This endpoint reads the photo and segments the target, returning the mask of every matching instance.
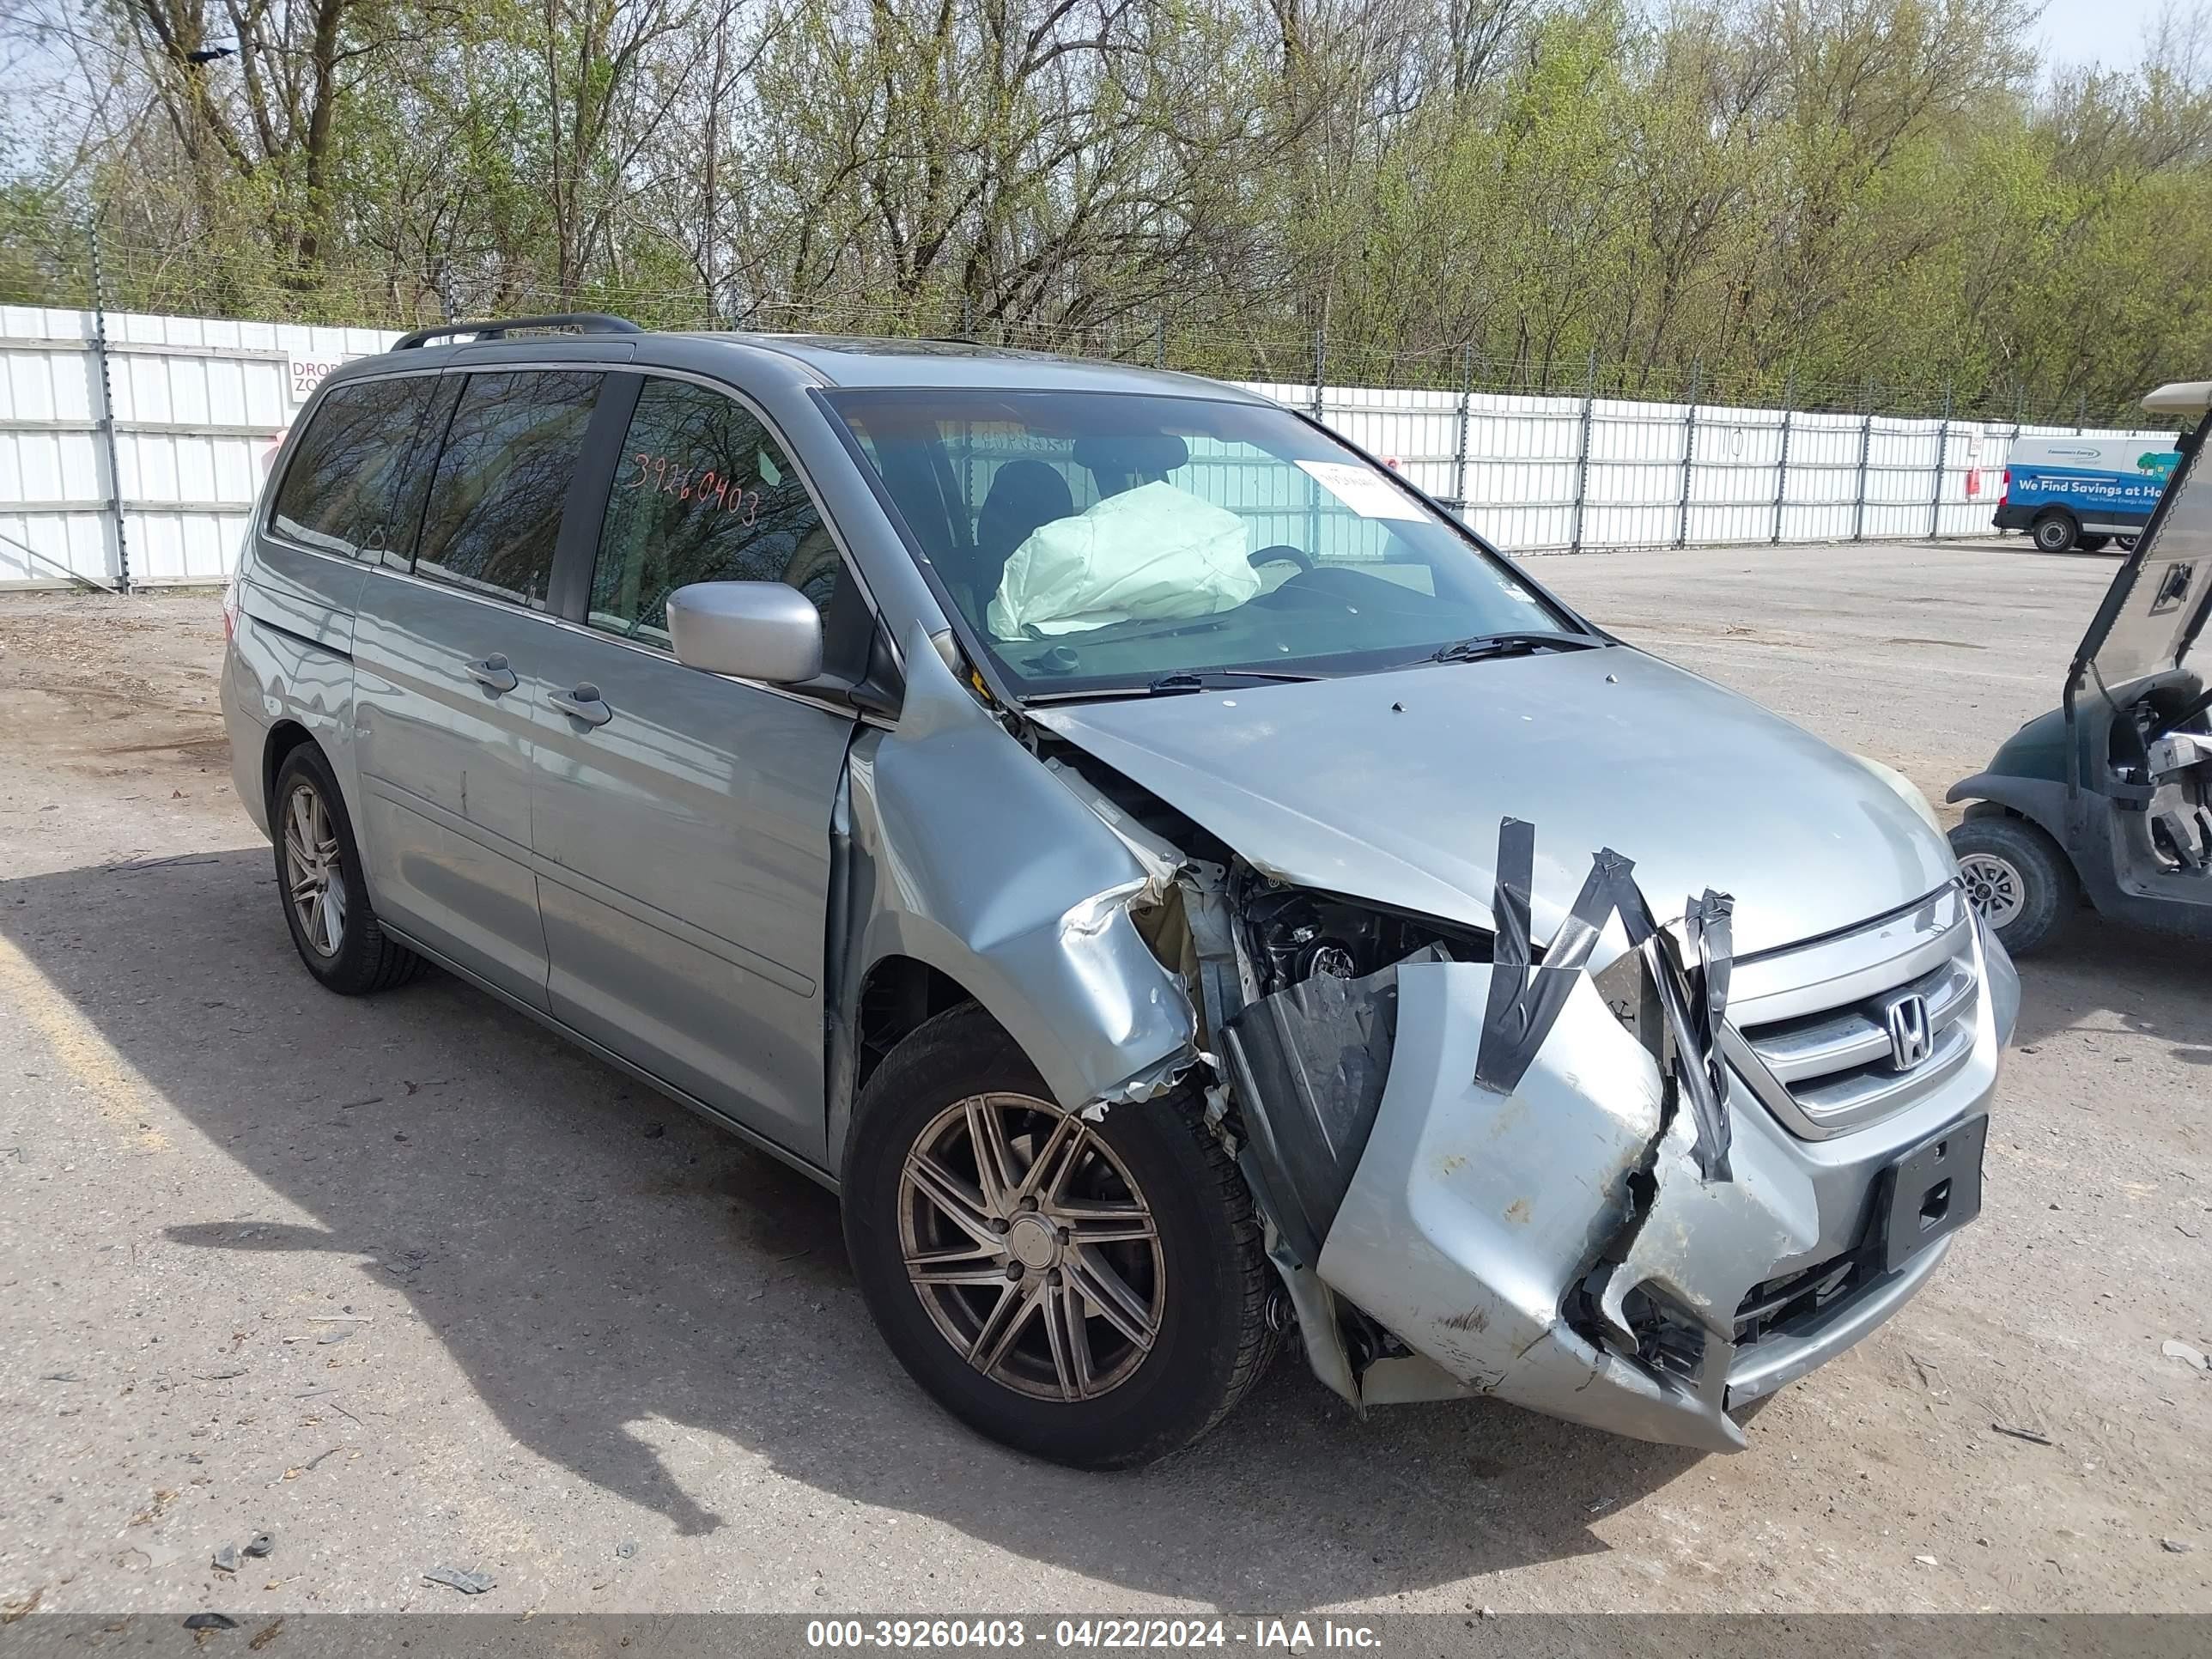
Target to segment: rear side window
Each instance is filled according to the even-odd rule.
[[[421,502],[421,469],[410,465],[422,428],[437,399],[441,382],[435,375],[363,380],[334,386],[321,399],[286,467],[272,514],[274,532],[309,548],[352,556],[405,556]]]
[[[690,382],[647,378],[641,392],[608,500],[592,580],[588,620],[592,627],[666,646],[666,597],[687,583],[720,580],[784,581],[805,593],[826,617],[842,577],[840,555],[795,468],[758,418],[732,396]]]
[[[596,371],[520,371],[471,374],[455,409],[433,482],[415,568],[417,575],[543,609],[569,484],[582,463],[586,431],[603,377]]]

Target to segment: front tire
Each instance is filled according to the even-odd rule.
[[[2078,525],[2070,514],[2055,510],[2035,520],[2030,532],[2038,550],[2049,554],[2063,554],[2074,550],[2079,536]]]
[[[404,983],[420,972],[423,959],[384,933],[368,895],[361,856],[340,793],[324,755],[310,742],[293,749],[282,763],[270,796],[270,811],[279,894],[295,948],[310,972],[328,989],[343,995],[364,995]]]
[[[1970,898],[2012,957],[2018,958],[2047,947],[2059,936],[2080,904],[2080,890],[2075,872],[2056,842],[2041,829],[2020,818],[1991,815],[1967,818],[1950,832],[1949,840]]]
[[[1264,1314],[1271,1279],[1251,1199],[1227,1151],[1200,1120],[1200,1098],[1188,1088],[1144,1103],[1115,1103],[1095,1121],[1062,1111],[1020,1048],[977,1005],[964,1005],[933,1018],[902,1040],[866,1082],[854,1114],[842,1193],[844,1231],[860,1289],[895,1357],[937,1401],[981,1434],[1039,1457],[1090,1470],[1136,1467],[1182,1449],[1218,1424],[1261,1374],[1275,1346]]]

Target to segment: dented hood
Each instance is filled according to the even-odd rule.
[[[1740,956],[1834,932],[1902,907],[1955,877],[1946,842],[1896,791],[1862,763],[1738,695],[1626,646],[1412,669],[1371,676],[1035,709],[1031,718],[1171,804],[1273,878],[1436,917],[1488,927],[1499,820],[1511,815],[1538,826],[1533,912],[1536,938],[1548,938],[1572,902],[1596,849],[1608,846],[1635,861],[1637,879],[1665,921],[1708,886],[1735,896],[1735,948]]]

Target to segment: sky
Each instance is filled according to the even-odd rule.
[[[2158,19],[2166,0],[2049,0],[2039,31],[2051,59],[2078,62],[2100,60],[2108,67],[2132,66],[2142,58],[2145,37]]]

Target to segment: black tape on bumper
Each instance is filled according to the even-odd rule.
[[[1644,1004],[1659,1016],[1640,1022],[1640,1033],[1668,1081],[1667,1122],[1685,1099],[1698,1128],[1694,1155],[1705,1180],[1731,1179],[1728,1074],[1715,1044],[1724,1016],[1732,951],[1732,898],[1709,890],[1685,909],[1685,933],[1695,963],[1686,965],[1633,878],[1633,862],[1609,848],[1599,850],[1575,902],[1540,962],[1535,961],[1531,927],[1534,831],[1532,824],[1509,817],[1501,822],[1496,874],[1494,968],[1474,1076],[1476,1083],[1502,1096],[1513,1093],[1555,1024],[1576,975],[1583,972],[1607,923],[1615,913],[1644,964]]]

